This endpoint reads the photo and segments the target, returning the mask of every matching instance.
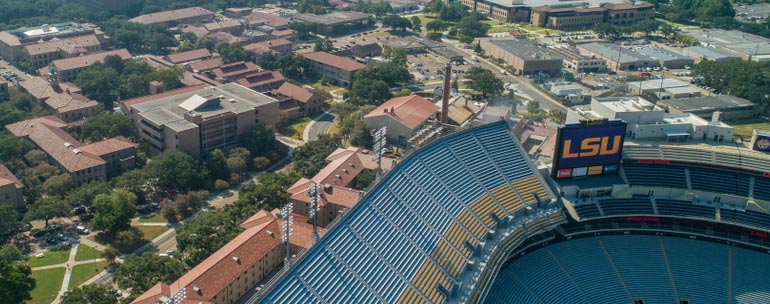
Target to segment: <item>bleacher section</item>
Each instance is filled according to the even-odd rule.
[[[516,143],[506,124],[501,122],[463,131],[442,139],[411,154],[395,168],[331,230],[285,274],[279,274],[280,281],[266,288],[267,292],[260,300],[270,303],[440,303],[447,299],[447,293],[456,294],[459,288],[471,288],[475,282],[467,274],[471,260],[475,263],[491,249],[483,246],[501,224],[517,228],[508,222],[528,221],[526,233],[515,232],[510,234],[521,239],[555,221],[565,221],[563,214],[545,213],[539,209],[534,193],[547,205],[552,198]],[[528,205],[533,208],[527,216],[523,209]]]
[[[622,167],[625,173],[627,180],[630,185],[638,185],[657,186],[681,188],[686,189],[687,187],[685,172],[683,167],[664,165],[642,164],[630,162],[622,164]]]
[[[530,253],[512,262],[500,272],[486,299],[486,303],[584,303],[631,304],[633,300],[642,300],[646,303],[677,303],[686,298],[691,304],[722,303],[757,304],[770,302],[770,280],[763,279],[770,277],[770,254],[703,241],[678,238],[634,235],[630,236],[607,236],[584,238],[558,243]]]

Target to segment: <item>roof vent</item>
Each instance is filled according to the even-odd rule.
[[[350,167],[354,167],[353,163],[351,162],[348,163],[348,164]]]
[[[64,143],[65,147],[69,148],[73,146],[73,144],[69,142],[66,142]]]
[[[81,150],[79,149],[74,149],[73,151],[75,155],[76,153],[76,155],[81,153]]]
[[[344,173],[347,173],[348,172],[346,168],[344,168],[340,170]]]
[[[198,287],[194,286],[193,288],[194,292],[198,294],[199,295],[203,294],[201,293],[201,289]]]
[[[338,179],[342,177],[338,174],[335,174],[335,177]]]
[[[235,263],[240,264],[240,259],[238,257],[234,256],[232,258]]]
[[[266,232],[269,236],[274,237],[274,233],[272,231],[268,230]]]

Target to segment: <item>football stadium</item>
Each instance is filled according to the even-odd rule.
[[[564,125],[557,132],[553,163],[547,165],[528,156],[508,122],[500,122],[460,130],[415,149],[375,185],[357,205],[338,218],[316,245],[296,257],[255,294],[242,302],[251,303],[659,303],[695,304],[706,303],[770,303],[770,154],[729,142],[684,141],[680,142],[631,140],[625,122],[604,119]]]

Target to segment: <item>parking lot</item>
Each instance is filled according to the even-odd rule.
[[[407,55],[407,63],[409,72],[414,76],[416,81],[429,82],[442,81],[444,78],[444,69],[448,60],[442,57],[429,53],[422,54]],[[464,61],[453,62],[452,67],[452,77],[455,79],[459,79],[463,77],[465,73],[473,65]]]

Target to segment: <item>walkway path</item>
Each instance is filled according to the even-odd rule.
[[[79,243],[74,243],[71,248],[68,261],[66,263],[66,272],[65,272],[61,287],[56,299],[55,298],[54,303],[58,303],[61,297],[68,289],[73,267],[75,262],[75,258],[77,250]],[[58,265],[61,266],[61,264]]]

